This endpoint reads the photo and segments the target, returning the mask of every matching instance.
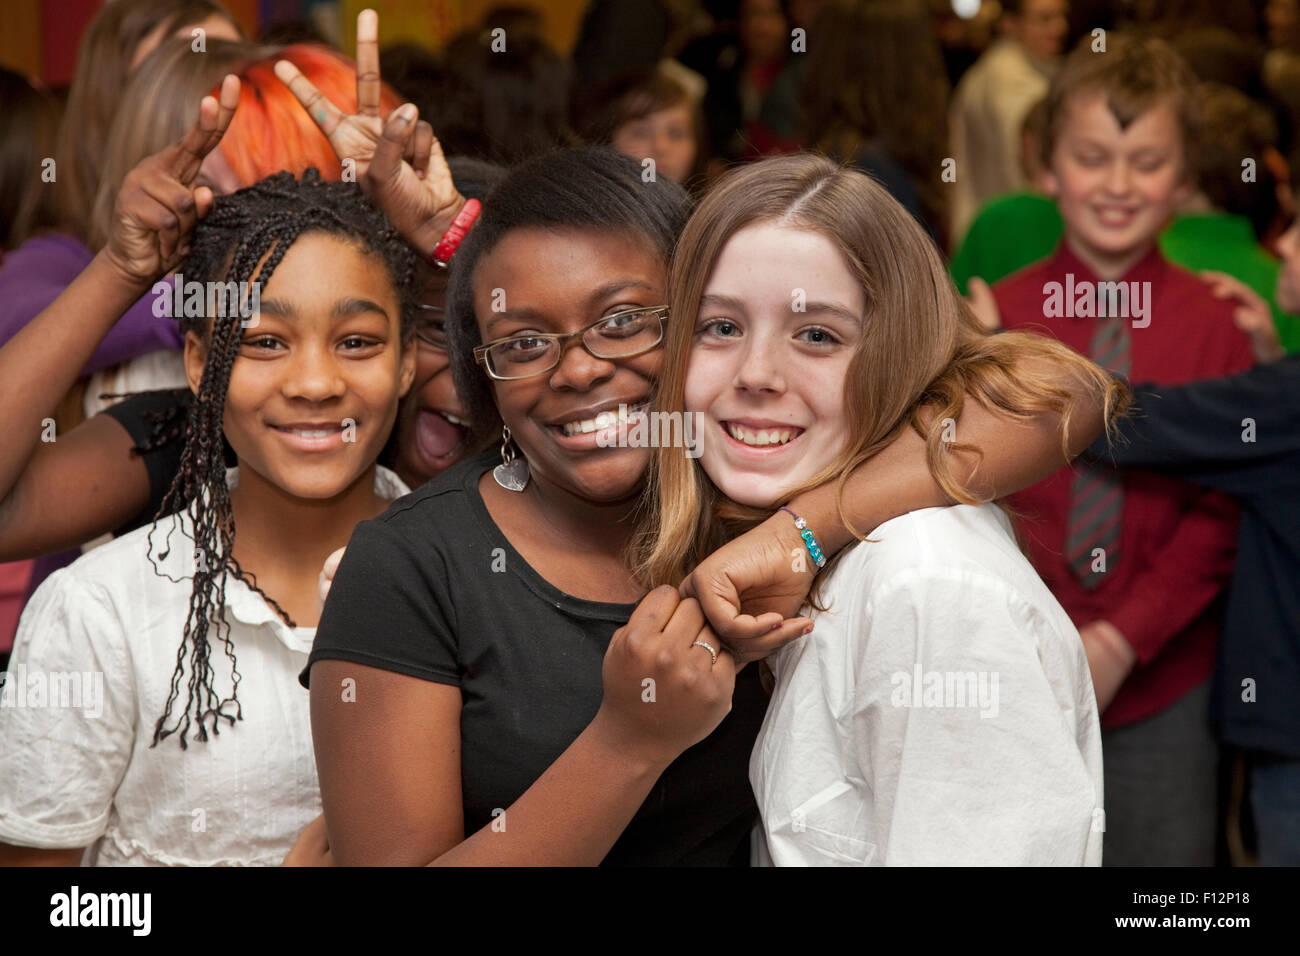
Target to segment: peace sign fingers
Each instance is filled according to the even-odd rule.
[[[333,145],[335,132],[346,117],[333,103],[310,82],[293,63],[286,60],[278,60],[274,67],[275,74],[290,90]]]
[[[177,181],[188,187],[193,185],[204,159],[218,144],[229,127],[239,102],[241,84],[237,76],[228,74],[223,80],[217,99],[208,95],[201,102],[198,120],[182,140],[170,149],[167,164],[169,171]]]

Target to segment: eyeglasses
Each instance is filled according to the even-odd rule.
[[[626,310],[603,317],[585,328],[566,334],[532,333],[504,338],[474,348],[475,361],[484,366],[491,378],[505,381],[523,379],[547,373],[558,365],[566,343],[579,336],[585,350],[594,357],[602,359],[629,358],[652,350],[662,342],[664,326],[670,313],[667,305]]]
[[[420,343],[443,352],[448,351],[448,342],[445,326],[445,308],[419,302],[418,307],[421,311],[417,321],[416,336]]]

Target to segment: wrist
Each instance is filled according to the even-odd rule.
[[[433,254],[447,232],[468,201],[463,195],[457,193],[451,204],[439,210],[421,225],[409,241],[425,261],[432,261]]]
[[[121,297],[132,303],[151,288],[158,276],[142,277],[135,274],[111,252],[110,248],[106,247],[97,252],[82,274],[87,280],[95,283],[104,295]]]
[[[627,729],[602,706],[581,736],[593,750],[599,759],[628,770],[631,778],[657,779],[679,755],[680,751],[666,752],[663,744],[648,745],[643,737]]]
[[[1094,634],[1112,656],[1127,669],[1131,669],[1136,662],[1136,653],[1121,632],[1110,622],[1103,620],[1098,620],[1091,625]]]

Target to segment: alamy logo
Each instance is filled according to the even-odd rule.
[[[210,282],[186,281],[179,271],[170,280],[159,280],[151,290],[155,297],[152,310],[154,316],[162,318],[227,318],[240,317],[242,328],[257,327],[260,314],[260,282]]]
[[[699,441],[704,425],[702,413],[646,411],[620,404],[617,412],[609,411],[602,412],[593,419],[591,430],[596,431],[596,443],[598,447],[641,448],[683,448],[686,458],[698,458],[702,452]]]
[[[78,886],[73,885],[69,893],[56,893],[51,898],[50,925],[56,927],[131,927],[135,936],[148,936],[151,930],[151,894],[147,892],[119,893],[91,893],[81,894]]]
[[[103,672],[76,672],[29,670],[24,663],[0,673],[0,707],[27,708],[82,709],[88,718],[97,719],[102,716],[104,700],[103,689]]]
[[[1150,325],[1151,285],[1150,281],[1112,281],[1094,282],[1087,280],[1076,282],[1073,273],[1067,273],[1065,283],[1054,281],[1045,283],[1043,287],[1044,300],[1043,315],[1047,318],[1119,318],[1132,319],[1132,328],[1144,328]]]
[[[903,671],[894,672],[891,677],[892,691],[891,704],[896,707],[937,708],[978,708],[981,718],[997,717],[999,707],[999,673],[964,671],[922,671],[921,664],[916,663],[911,674]]]

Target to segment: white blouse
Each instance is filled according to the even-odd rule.
[[[151,546],[161,577],[148,559],[150,525],[89,552],[42,583],[23,612],[0,702],[0,842],[40,848],[88,847],[83,865],[279,865],[304,827],[322,812],[309,720],[309,696],[296,679],[308,660],[315,628],[289,628],[261,596],[233,576],[227,581],[225,609],[237,665],[243,721],[221,723],[219,734],[198,742],[192,719],[185,751],[174,733],[151,748],[155,725],[167,701],[189,603],[195,561],[191,536],[178,530],[178,517],[159,522]],[[232,690],[231,666],[221,642],[212,639],[213,686],[224,700]],[[379,466],[375,479],[376,492],[391,501],[409,491],[395,474]],[[184,708],[190,671],[188,651],[169,727]],[[237,482],[237,469],[229,470],[228,484]]]
[[[1101,741],[1094,691],[1082,642],[1070,620],[1015,545],[1009,519],[992,504],[925,509],[885,523],[845,553],[826,581],[813,632],[769,658],[777,684],[751,758],[750,776],[762,818],[753,843],[756,865],[1100,865],[1104,826]]]

